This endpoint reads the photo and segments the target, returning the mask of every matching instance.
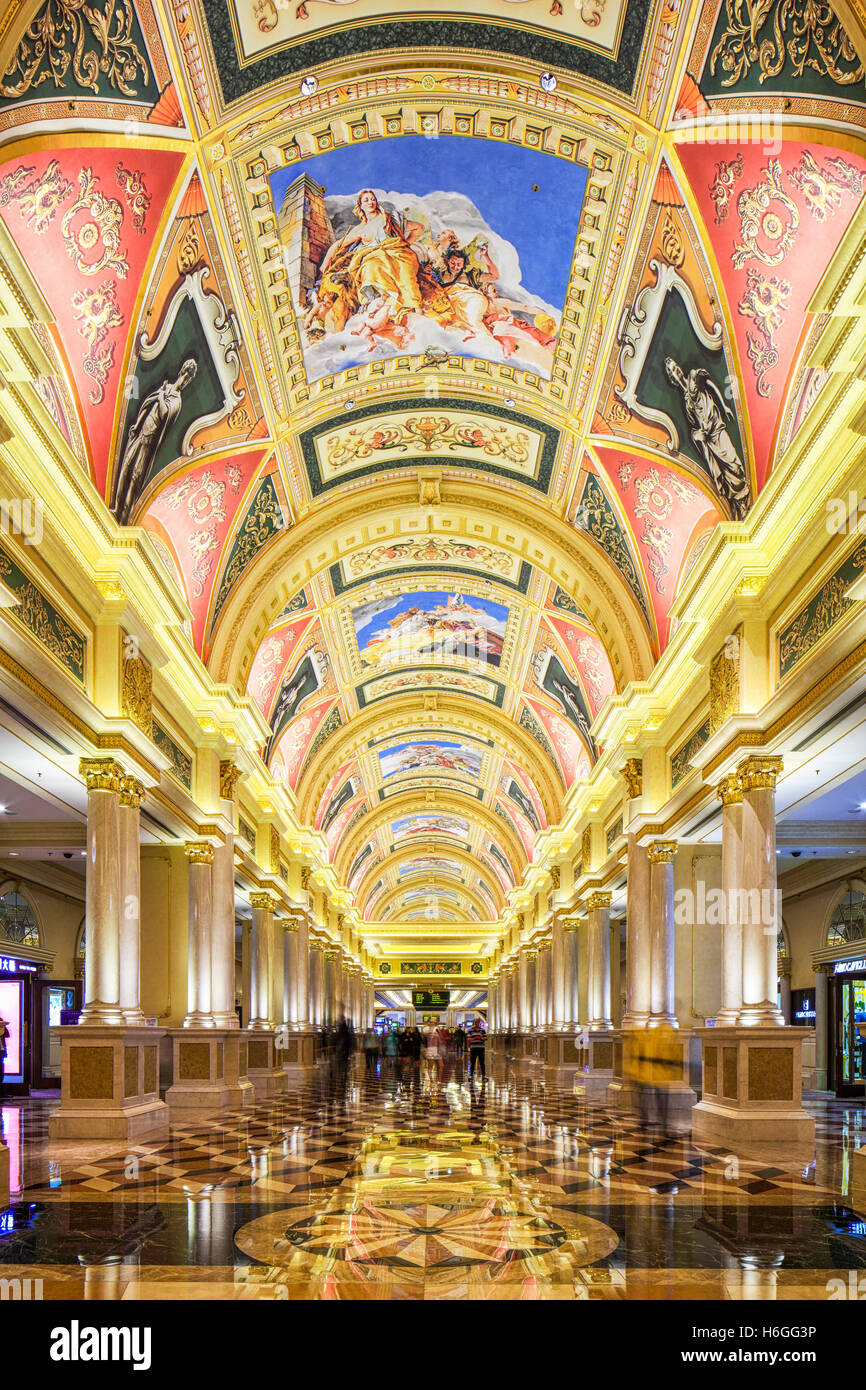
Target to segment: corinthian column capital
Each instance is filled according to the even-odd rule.
[[[213,864],[213,846],[206,842],[186,842],[184,846],[185,853],[190,863],[207,864]]]
[[[739,773],[730,773],[723,778],[716,789],[716,794],[723,806],[742,804],[743,795],[743,784]]]
[[[123,774],[121,766],[115,759],[108,757],[101,758],[81,758],[79,762],[79,775],[85,779],[87,792],[101,790],[119,792]]]
[[[678,847],[676,841],[659,840],[651,843],[648,847],[647,853],[651,863],[671,863]]]
[[[597,891],[592,893],[587,901],[586,906],[588,911],[602,910],[610,908],[612,897],[611,892],[603,891]]]
[[[780,756],[760,755],[755,755],[748,758],[741,763],[737,770],[745,791],[759,789],[774,789],[778,778],[783,768],[783,760]]]
[[[267,892],[254,892],[249,895],[249,899],[251,907],[263,910],[272,913],[276,911],[278,903],[275,896]]]

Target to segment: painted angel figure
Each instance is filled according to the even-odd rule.
[[[114,482],[112,509],[119,524],[128,524],[136,503],[167,432],[179,414],[183,403],[183,394],[196,375],[197,367],[195,360],[190,358],[184,361],[175,380],[166,379],[143,400],[128,433],[121,462]]]
[[[678,387],[682,395],[685,415],[690,427],[692,438],[703,457],[720,497],[727,503],[735,519],[743,519],[750,505],[751,493],[747,471],[734,445],[728,426],[734,415],[718,387],[704,368],[693,368],[687,375],[673,358],[666,357],[665,370],[669,380]]]

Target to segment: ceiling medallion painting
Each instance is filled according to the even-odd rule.
[[[506,147],[494,181],[483,142],[451,136],[408,136],[328,153],[272,173],[270,182],[289,283],[299,321],[306,373],[310,382],[373,359],[437,350],[511,364],[549,379],[586,182],[582,167],[529,150]]]
[[[337,426],[332,419],[302,432],[299,441],[313,497],[342,483],[390,469],[425,466],[471,468],[483,473],[512,477],[542,492],[548,491],[561,434],[552,424],[494,403],[475,402],[439,396],[433,401],[421,397],[402,401],[385,414],[380,403],[350,411]]]
[[[460,593],[429,592],[405,594],[392,598],[373,600],[351,612],[361,662],[366,670],[371,671],[433,661],[449,661],[456,657],[495,666],[500,665],[509,613],[507,607],[480,597],[468,597]]]

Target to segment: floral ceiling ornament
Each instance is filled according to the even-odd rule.
[[[71,301],[76,319],[79,323],[79,333],[87,341],[88,349],[83,359],[83,366],[86,373],[94,379],[95,384],[89,393],[90,402],[96,406],[104,400],[107,378],[114,364],[114,343],[102,349],[102,344],[112,328],[120,326],[124,320],[116,301],[115,281],[107,280],[98,286],[87,286],[74,292]]]
[[[760,65],[760,84],[781,74],[788,60],[794,78],[802,77],[806,67],[842,86],[851,86],[863,80],[864,68],[849,37],[827,0],[725,0],[727,28],[710,56],[710,71],[715,74],[718,62],[728,75],[721,84],[727,88],[736,85],[749,71],[755,61]],[[760,37],[769,26],[771,31]]]
[[[20,166],[6,175],[0,183],[0,208],[17,202],[25,220],[35,234],[42,235],[49,227],[62,203],[73,191],[72,185],[61,175],[58,160],[51,160],[41,178],[35,175],[35,166]]]
[[[123,210],[119,201],[104,194],[90,168],[82,168],[78,174],[79,193],[72,205],[65,210],[61,226],[67,252],[80,274],[90,276],[107,269],[111,270],[120,278],[127,278],[128,262],[120,247],[120,230],[123,220]]]
[[[755,187],[740,194],[737,203],[742,243],[734,246],[731,258],[735,268],[741,269],[749,259],[757,259],[768,265],[778,265],[793,244],[799,225],[799,211],[782,186],[782,169],[779,160],[770,158],[764,171],[764,177]]]
[[[475,421],[457,421],[442,415],[438,417],[411,417],[392,426],[377,424],[365,429],[353,428],[328,440],[327,462],[332,468],[340,469],[381,451],[394,450],[401,453],[420,449],[424,454],[445,449],[454,450],[477,449],[485,458],[501,458],[513,464],[524,464],[529,458],[528,435],[524,431],[510,430],[504,425],[481,425]]]
[[[865,176],[839,156],[828,157],[820,167],[808,150],[803,150],[799,167],[789,172],[791,181],[803,195],[806,206],[816,220],[823,221],[841,207],[843,193],[858,199],[862,197]]]
[[[715,223],[719,225],[726,220],[735,182],[743,175],[743,156],[739,153],[735,158],[729,162],[721,161],[716,164],[715,176],[709,187],[709,193],[716,207]]]
[[[756,389],[759,395],[767,398],[772,392],[772,386],[766,379],[767,374],[778,364],[778,353],[775,343],[775,333],[782,325],[784,313],[787,307],[786,301],[791,289],[789,282],[775,277],[765,277],[751,267],[747,272],[748,282],[747,289],[738,305],[739,312],[754,321],[761,338],[747,331],[748,355],[756,375]]]
[[[28,27],[0,82],[0,93],[7,98],[20,97],[48,81],[63,89],[71,66],[73,79],[78,86],[98,93],[100,76],[107,77],[110,86],[129,98],[139,95],[134,87],[139,71],[146,86],[148,79],[147,62],[132,38],[134,15],[132,0],[106,0],[101,8],[84,0],[47,0]]]

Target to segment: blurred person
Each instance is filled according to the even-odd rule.
[[[482,1082],[486,1084],[486,1034],[479,1020],[476,1016],[468,1035],[469,1053],[469,1080],[473,1079],[476,1064],[481,1066]]]
[[[5,1065],[7,1054],[7,1039],[9,1035],[9,1028],[8,1023],[4,1018],[0,1017],[0,1089],[4,1085]]]
[[[454,1031],[452,1040],[454,1049],[455,1063],[458,1076],[463,1079],[466,1073],[466,1061],[467,1035],[463,1025],[458,1025]]]
[[[379,1040],[372,1026],[366,1029],[363,1039],[363,1046],[365,1057],[367,1077],[376,1075],[376,1066],[379,1056]]]

